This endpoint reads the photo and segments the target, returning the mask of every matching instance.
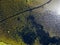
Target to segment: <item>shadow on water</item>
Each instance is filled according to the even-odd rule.
[[[49,45],[51,42],[51,44],[60,45],[60,38],[52,37],[50,37],[48,31],[47,33],[43,30],[43,26],[40,24],[36,23],[34,19],[35,19],[34,16],[30,15],[27,19],[29,21],[30,20],[33,26],[34,28],[35,26],[36,31],[36,35],[34,31],[33,33],[28,26],[23,29],[22,32],[18,32],[18,35],[22,37],[22,39],[26,44],[33,45],[33,43],[34,43],[36,38],[38,38],[40,43],[43,45]]]

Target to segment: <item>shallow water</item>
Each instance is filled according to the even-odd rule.
[[[48,0],[12,0],[14,1],[10,0],[0,0],[0,5],[1,3],[0,8],[0,41],[3,42],[8,43],[12,45],[24,45],[28,44],[33,45],[31,44],[36,45],[38,45],[36,44],[40,45],[40,43],[44,45],[45,44],[46,45],[50,43],[55,44],[56,42],[56,45],[57,45],[57,42],[59,43],[60,41],[59,42],[60,38],[59,39],[60,35],[60,27],[59,29],[60,25],[59,26],[60,22],[59,19],[60,21],[60,16],[59,11],[60,13],[60,5],[59,7],[60,2],[59,4],[60,0],[51,0],[51,2]],[[45,41],[42,40],[46,39],[45,40]],[[41,41],[40,39],[41,37]],[[57,41],[55,41],[56,39]]]

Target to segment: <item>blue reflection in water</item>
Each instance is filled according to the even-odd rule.
[[[60,38],[56,39],[56,37],[50,37],[48,31],[47,33],[43,30],[43,26],[40,24],[36,23],[34,19],[35,19],[34,16],[30,15],[27,19],[28,22],[29,20],[32,24],[34,28],[35,26],[36,31],[36,35],[34,31],[33,33],[27,25],[23,30],[21,30],[23,31],[18,33],[20,37],[20,35],[21,35],[24,42],[30,45],[34,45],[33,44],[36,38],[38,38],[40,43],[43,45],[49,45],[49,43],[55,44],[58,45],[60,44]]]
[[[22,36],[22,40],[26,43],[30,45],[32,45],[34,42],[36,38],[36,34],[33,32],[27,27],[26,27],[21,31],[23,32],[19,32],[19,37],[21,35]]]

